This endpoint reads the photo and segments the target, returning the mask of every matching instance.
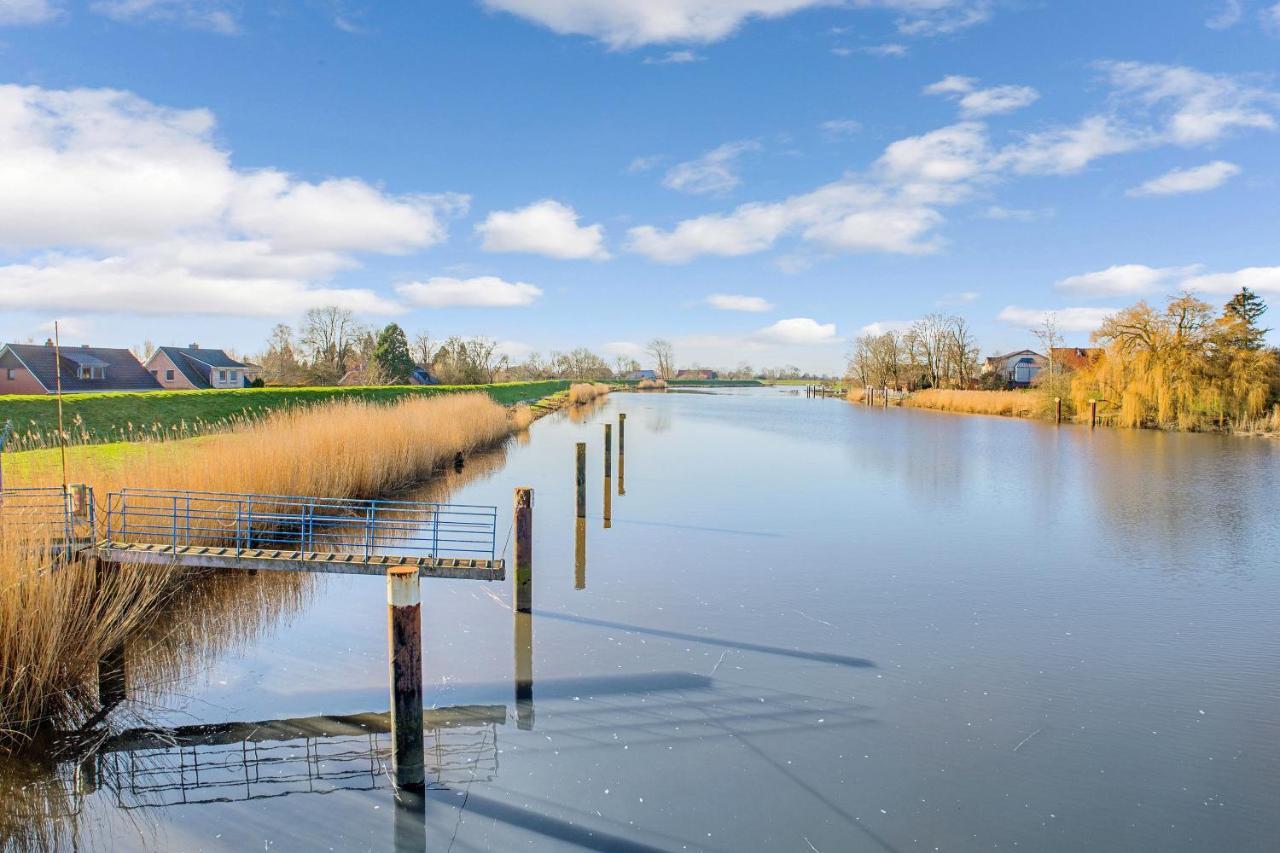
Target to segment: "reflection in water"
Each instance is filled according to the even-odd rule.
[[[575,523],[575,590],[585,590],[587,586],[586,537],[586,518],[577,517]]]
[[[533,631],[532,614],[516,612],[514,618],[515,698],[517,722],[518,728],[522,730],[532,730],[534,726],[533,659]]]
[[[603,486],[603,529],[609,529],[612,525],[611,499],[612,497],[612,486],[611,477],[605,476]]]

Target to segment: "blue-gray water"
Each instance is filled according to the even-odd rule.
[[[460,488],[453,501],[499,505],[505,541],[514,485],[536,489],[532,728],[517,724],[510,584],[428,580],[423,587],[427,705],[487,705],[503,722],[442,728],[429,738],[428,764],[437,776],[422,825],[399,825],[401,849],[475,850],[937,850],[1138,851],[1273,850],[1280,833],[1280,523],[1280,444],[1264,440],[1051,426],[1021,421],[857,406],[768,388],[715,393],[617,394],[578,424],[559,414],[535,424],[530,442],[509,446],[504,463]],[[278,744],[194,747],[102,757],[93,792],[68,796],[83,850],[394,850],[396,813],[375,740],[314,738]],[[236,652],[194,660],[195,674],[141,713],[160,724],[271,720],[387,709],[385,585],[378,578],[322,578],[309,605]],[[625,495],[612,497],[613,528],[601,526],[602,424],[627,412]],[[589,506],[584,579],[574,570],[573,443],[589,442]]]

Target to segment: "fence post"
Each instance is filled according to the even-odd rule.
[[[580,519],[586,519],[586,443],[576,443],[576,517]]]
[[[528,487],[517,487],[514,492],[514,605],[517,613],[530,613],[532,608],[532,538],[533,516],[533,489]]]
[[[395,785],[413,791],[422,791],[425,784],[423,710],[420,575],[417,567],[396,567],[387,570],[391,719],[393,750],[393,765]]]
[[[889,403],[889,390],[887,386],[883,387],[883,407],[888,409]]]

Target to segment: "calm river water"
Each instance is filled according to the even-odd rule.
[[[450,500],[500,506],[499,546],[507,535],[513,486],[535,487],[535,609],[530,630],[513,630],[510,583],[424,581],[424,666],[434,728],[428,731],[429,794],[424,824],[398,810],[384,769],[386,738],[316,717],[387,710],[386,586],[379,578],[323,577],[272,605],[272,587],[212,597],[182,650],[173,683],[140,690],[128,715],[155,727],[244,722],[171,747],[162,733],[83,765],[7,766],[8,841],[89,850],[515,850],[904,851],[1019,849],[1041,851],[1268,851],[1280,832],[1280,442],[1053,426],[1014,420],[857,406],[772,388],[703,393],[621,394],[575,420],[559,414],[535,423],[530,440],[470,466]],[[602,424],[627,412],[625,494],[612,496],[612,528],[602,526]],[[589,442],[589,507],[584,567],[575,566],[573,444]],[[523,653],[533,666],[532,702],[517,703],[512,672]]]

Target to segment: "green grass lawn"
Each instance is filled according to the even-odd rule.
[[[477,391],[485,393],[503,405],[536,400],[569,387],[567,381],[551,380],[470,386],[397,386],[276,388],[64,395],[64,422],[74,444],[111,444],[160,436],[185,437],[224,430],[239,419],[257,417],[281,409],[312,405],[337,399],[354,399],[389,403],[408,397]],[[12,419],[15,431],[10,449],[28,449],[56,445],[57,411],[55,398],[43,395],[0,395],[0,424]]]

